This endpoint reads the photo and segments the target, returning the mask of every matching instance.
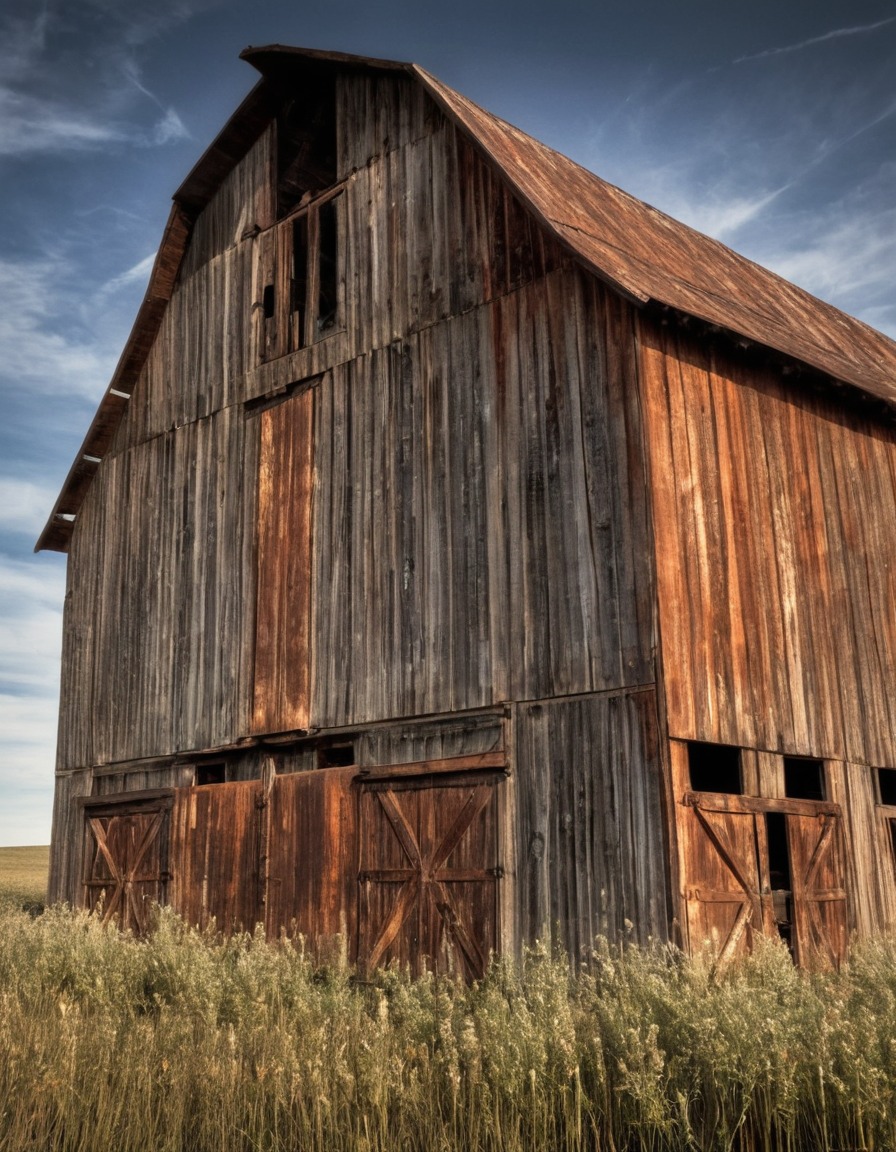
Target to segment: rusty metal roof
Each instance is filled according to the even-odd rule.
[[[482,108],[413,64],[277,45],[246,49],[241,55],[264,76],[246,98],[176,192],[174,205],[144,300],[123,355],[35,550],[66,550],[77,511],[118,424],[170,298],[195,216],[207,204],[228,172],[245,155],[275,111],[277,89],[296,68],[395,72],[414,77],[508,184],[534,215],[586,268],[640,305],[655,301],[785,355],[896,407],[896,342],[728,248],[628,194]]]

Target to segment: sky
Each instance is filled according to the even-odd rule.
[[[417,62],[443,81],[609,180],[896,338],[896,0],[727,0],[554,0],[438,0],[287,0],[35,0],[0,8],[0,726],[0,845],[49,843],[66,557],[32,550],[114,368],[139,306],[175,189],[257,78],[237,56],[245,46],[283,43]]]

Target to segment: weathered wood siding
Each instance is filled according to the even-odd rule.
[[[504,699],[533,699],[652,681],[652,591],[638,403],[629,343],[631,320],[627,308],[578,272],[558,272],[498,301],[339,368],[318,392],[312,643],[314,655],[311,723],[324,727],[385,717],[482,707]]]
[[[310,693],[295,683],[277,705],[257,712],[254,729],[325,725],[488,705],[497,700],[596,690],[652,679],[651,585],[646,563],[646,511],[629,309],[566,263],[457,134],[418,93],[408,111],[345,83],[341,113],[347,176],[341,207],[341,331],[273,363],[259,364],[252,337],[259,238],[248,236],[247,201],[261,223],[270,209],[271,142],[263,136],[199,218],[177,288],[113,449],[84,504],[73,539],[59,766],[63,769],[232,742],[250,730],[255,544],[259,428],[276,419],[273,413],[245,422],[241,404],[333,364],[333,373],[315,390],[312,665]]]
[[[586,958],[597,934],[646,942],[648,937],[667,938],[670,928],[668,853],[657,728],[656,695],[652,688],[638,691],[518,704],[514,729],[516,808],[516,939],[524,943],[551,936],[576,958]]]
[[[651,475],[663,675],[670,736],[874,765],[896,765],[896,614],[896,429],[841,402],[813,392],[754,362],[743,362],[675,329],[644,322],[640,338]]]
[[[257,468],[257,426],[248,437],[243,411],[231,408],[146,442],[105,461],[84,504],[70,552],[58,756],[60,770],[224,745],[249,731],[254,621],[255,479]]]
[[[653,587],[632,308],[580,270],[545,235],[424,95],[402,79],[350,77],[338,84],[337,325],[304,348],[270,359],[258,339],[281,314],[263,299],[285,247],[273,217],[271,133],[264,133],[199,217],[167,312],[123,421],[78,516],[71,548],[59,769],[111,766],[124,777],[90,777],[96,793],[144,779],[142,760],[232,746],[251,736],[309,728],[348,732],[388,720],[490,709],[507,702],[639,688],[654,681]],[[288,785],[278,777],[269,812],[267,927],[275,932],[320,897],[324,910],[308,931],[356,931],[354,898],[342,884],[350,793],[327,795],[309,749],[277,753],[280,770],[301,769]],[[228,783],[239,803],[217,809],[216,786],[178,795],[171,832],[181,858],[171,891],[194,920],[247,925],[256,873],[249,794]],[[550,772],[578,781],[606,754],[594,807],[581,808],[583,827],[595,838],[604,802],[632,771],[631,811],[652,829],[655,719],[625,719],[627,704],[546,706],[557,749],[544,761],[526,760],[525,789],[551,789]],[[491,714],[467,729],[369,728],[355,735],[359,763],[408,764],[506,748],[506,721]],[[575,880],[571,864],[548,895],[527,879],[527,912],[490,892],[486,952],[520,924],[532,939],[552,917],[553,900],[578,901],[569,938],[579,948],[604,924],[592,873]],[[514,860],[512,781],[500,786],[483,835]],[[225,866],[218,839],[232,820],[243,874],[218,896],[208,894]],[[619,861],[637,878],[654,859],[626,845],[614,851],[606,882]],[[319,862],[331,824],[333,861],[317,876],[294,869],[295,851]],[[188,784],[174,760],[156,775],[160,786]],[[259,763],[235,757],[227,780],[251,778]],[[650,906],[644,930],[661,932],[659,907]],[[70,873],[59,887],[76,896],[80,879]],[[608,897],[613,930],[623,916]],[[72,818],[60,800],[59,828]]]

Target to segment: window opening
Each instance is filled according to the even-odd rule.
[[[689,742],[688,749],[690,785],[694,791],[734,794],[743,794],[743,787],[739,747],[697,742]]]
[[[342,741],[322,744],[317,747],[317,768],[344,767],[353,766],[356,762],[354,741]]]
[[[337,319],[337,226],[336,199],[331,199],[321,205],[318,212],[318,282],[317,331],[322,333],[334,327]]]
[[[197,765],[195,772],[195,785],[202,786],[218,784],[222,784],[226,782],[226,764],[222,761],[220,762],[213,762]]]
[[[896,769],[890,768],[879,768],[875,770],[877,782],[878,802],[883,805],[896,806]]]
[[[793,947],[792,880],[787,831],[786,816],[782,813],[769,813],[765,816],[768,848],[769,887],[771,891],[776,927],[781,937],[792,951]]]
[[[308,214],[303,214],[294,220],[292,227],[293,239],[293,262],[290,309],[290,348],[295,351],[305,346],[305,335],[308,289],[308,265],[309,253],[308,230]]]
[[[896,819],[887,820],[890,834],[890,840],[892,852],[892,856],[894,868],[896,868]]]
[[[789,798],[824,801],[826,796],[823,760],[817,759],[784,756],[784,772],[785,796]]]
[[[303,197],[315,195],[336,183],[336,117],[335,76],[322,73],[303,77],[296,88],[293,81],[289,95],[284,101],[277,118],[277,178],[278,214],[281,219],[299,205]]]
[[[302,349],[328,335],[339,327],[339,202],[343,189],[337,188],[315,201],[305,202],[288,218],[280,222],[266,239],[263,254],[265,280],[273,275],[273,282],[263,286],[261,304],[262,323],[257,335],[260,361],[268,361]],[[267,264],[273,259],[273,269]]]

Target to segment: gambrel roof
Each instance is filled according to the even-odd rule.
[[[178,190],[145,297],[127,345],[36,549],[66,550],[76,514],[101,459],[109,447],[170,299],[195,217],[212,197],[224,178],[255,142],[275,111],[276,87],[297,70],[388,71],[415,79],[541,223],[584,267],[638,304],[661,304],[786,356],[896,407],[896,342],[706,236],[619,189],[457,93],[417,65],[277,45],[245,50],[241,55],[263,75]]]

